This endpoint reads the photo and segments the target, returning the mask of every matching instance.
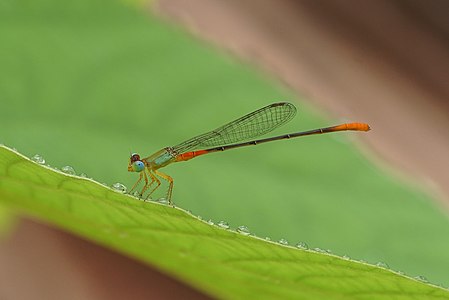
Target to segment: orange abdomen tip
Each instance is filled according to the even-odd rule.
[[[362,123],[345,123],[347,124],[343,124],[339,125],[329,128],[329,131],[344,131],[348,130],[357,131],[368,131],[370,130],[370,126],[368,124]]]
[[[348,125],[348,130],[365,131],[369,131],[371,129],[369,125],[365,123],[351,123],[346,125]]]

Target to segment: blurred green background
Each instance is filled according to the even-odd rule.
[[[312,107],[253,68],[191,37],[181,29],[158,20],[143,6],[117,1],[15,1],[9,0],[0,2],[0,141],[28,156],[40,153],[52,167],[71,165],[77,171],[109,185],[119,181],[129,187],[138,179],[138,174],[126,172],[130,152],[137,152],[144,156],[216,127],[272,102],[289,101],[297,105],[300,113],[294,120],[274,133],[286,133],[331,125],[339,121],[329,119]],[[273,143],[205,156],[188,162],[171,165],[163,170],[175,179],[173,199],[177,205],[207,219],[227,221],[233,228],[244,224],[256,235],[277,240],[285,238],[292,244],[302,241],[313,247],[328,249],[335,253],[374,263],[381,261],[412,276],[423,275],[433,282],[448,285],[449,255],[449,224],[447,216],[422,191],[398,181],[374,165],[357,148],[360,133],[341,133]],[[164,196],[164,187],[154,196]]]

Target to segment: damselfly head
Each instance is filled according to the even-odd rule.
[[[136,153],[132,153],[134,154],[131,154],[130,161],[128,167],[128,171],[131,172],[140,172],[144,170],[145,166],[145,164],[140,160],[140,156]]]
[[[132,153],[130,159],[131,163],[136,161],[140,160],[140,155],[136,153]]]

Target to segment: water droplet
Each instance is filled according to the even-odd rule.
[[[214,225],[214,222],[210,219],[206,222],[210,225]]]
[[[377,261],[376,266],[386,269],[389,269],[389,267],[386,263],[382,262],[378,262]]]
[[[224,221],[219,221],[217,224],[218,226],[225,229],[229,229],[230,227],[228,223]]]
[[[79,176],[83,178],[88,178],[88,175],[85,173],[81,173]]]
[[[132,194],[132,196],[133,196],[140,199],[140,193],[138,191],[134,191]]]
[[[347,255],[343,255],[342,258],[346,260],[350,260],[350,257]]]
[[[321,253],[327,253],[327,251],[323,249],[317,247],[312,249],[315,251]]]
[[[296,245],[297,248],[304,249],[309,249],[308,245],[306,244],[308,243],[302,242],[298,242]]]
[[[266,242],[267,241],[271,241],[271,238],[269,237],[265,237]]]
[[[428,283],[428,282],[427,278],[421,275],[417,275],[419,276],[415,276],[414,278],[419,281],[423,282]]]
[[[282,239],[279,240],[278,243],[284,245],[288,245],[289,244],[287,240],[282,238]]]
[[[168,205],[169,203],[169,201],[165,198],[160,198],[156,201],[161,204]]]
[[[250,235],[250,231],[249,231],[248,227],[247,227],[243,225],[241,226],[240,226],[235,230],[239,233],[243,235]]]
[[[126,186],[118,182],[116,184],[115,182],[112,186],[113,189],[121,193],[126,193],[127,189]]]
[[[197,219],[202,220],[203,220],[202,216],[198,215],[197,218]]]
[[[61,171],[67,174],[72,175],[76,175],[76,173],[73,167],[69,166],[65,166],[61,168]]]
[[[44,158],[40,155],[39,154],[35,154],[31,159],[33,161],[39,164],[44,165],[46,162]]]

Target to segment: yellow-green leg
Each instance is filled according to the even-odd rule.
[[[152,187],[151,186],[154,182],[153,176],[151,176],[151,173],[149,169],[148,172],[150,174],[151,182],[148,182],[148,177],[145,170],[143,172],[144,174],[145,184],[141,192],[141,196],[142,198],[144,193],[148,188]]]
[[[169,204],[173,205],[172,200],[171,202],[172,191],[174,183],[173,178],[166,174],[158,171],[156,170],[154,170],[154,173],[162,178],[163,178],[169,182],[169,187],[167,193],[167,199],[169,203]]]
[[[148,170],[148,173],[152,181],[151,180],[151,184],[155,182],[156,182],[156,186],[151,190],[146,198],[147,200],[150,196],[161,184],[160,180],[153,174],[151,170]]]
[[[132,192],[137,186],[141,181],[143,177],[143,176],[142,172],[140,172],[138,181],[135,183],[129,192],[130,195]]]

